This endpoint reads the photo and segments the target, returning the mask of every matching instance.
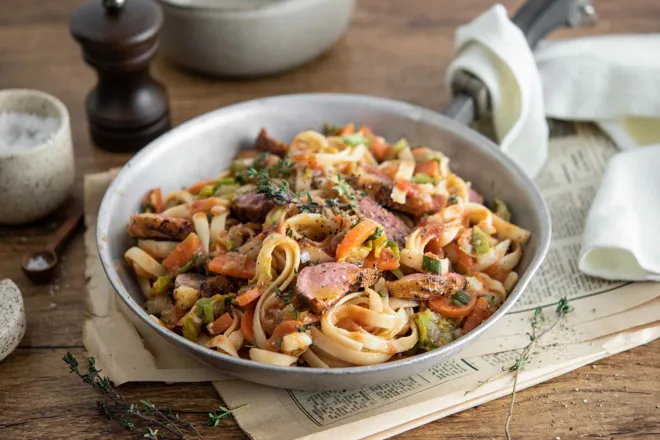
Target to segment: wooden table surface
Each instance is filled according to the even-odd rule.
[[[105,153],[90,145],[84,111],[84,97],[95,81],[94,73],[83,64],[79,50],[68,34],[68,20],[81,0],[2,0],[0,19],[0,88],[32,88],[50,92],[69,107],[76,153],[77,183],[71,202],[46,221],[18,228],[0,228],[0,278],[11,277],[22,289],[28,316],[28,330],[18,349],[0,364],[0,439],[71,439],[132,438],[115,422],[104,419],[96,413],[94,392],[70,374],[61,357],[69,350],[81,359],[84,355],[81,331],[84,316],[83,293],[85,283],[82,233],[68,246],[58,278],[48,286],[33,286],[19,270],[19,256],[44,244],[70,208],[81,203],[82,175],[123,164],[130,156]],[[448,101],[449,94],[443,85],[443,72],[451,59],[454,28],[483,12],[493,2],[486,0],[361,0],[348,33],[328,54],[295,71],[273,77],[244,81],[225,81],[196,76],[158,58],[151,71],[168,86],[173,122],[177,124],[203,113],[233,103],[262,96],[301,92],[342,92],[372,94],[401,100],[438,110]],[[511,431],[515,439],[631,438],[660,439],[660,340],[648,345],[614,356],[519,393]],[[503,398],[402,434],[401,438],[449,438],[454,439],[501,438],[510,399]],[[596,5],[601,18],[598,25],[589,29],[562,30],[554,35],[562,37],[609,33],[660,32],[660,2],[656,0],[597,0]],[[122,385],[121,390],[129,399],[149,399],[158,404],[169,404],[203,426],[206,413],[222,403],[210,384],[168,385],[155,383]],[[201,428],[206,439],[245,438],[234,422],[226,419],[218,428]],[[511,11],[522,2],[515,0],[503,2]]]

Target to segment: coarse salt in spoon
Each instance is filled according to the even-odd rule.
[[[49,281],[53,278],[54,272],[59,262],[58,254],[63,246],[73,234],[83,217],[83,211],[79,210],[65,221],[56,232],[54,237],[50,241],[44,249],[25,253],[22,258],[21,267],[26,276],[36,283],[45,283]]]

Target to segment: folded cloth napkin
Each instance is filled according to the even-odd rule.
[[[496,4],[472,22],[458,29],[456,35],[455,49],[457,53],[455,60],[450,64],[446,76],[447,85],[449,85],[455,73],[461,70],[470,72],[479,77],[489,90],[491,101],[495,133],[502,150],[510,156],[523,170],[533,177],[539,172],[547,158],[548,136],[548,128],[543,109],[543,96],[540,78],[533,55],[521,30],[509,20],[506,9],[502,5]]]
[[[660,57],[656,56],[660,41],[660,35],[620,35],[542,42],[534,57],[522,33],[508,17],[505,8],[496,4],[472,22],[458,29],[456,36],[456,57],[447,70],[446,79],[448,85],[458,70],[466,70],[481,79],[488,88],[491,96],[495,133],[503,151],[531,176],[537,175],[547,157],[548,133],[545,116],[569,120],[592,121],[599,125],[622,150],[660,143]],[[615,156],[610,163],[586,223],[579,267],[585,273],[603,278],[629,280],[660,280],[660,231],[655,225],[660,213],[660,174],[652,165],[660,163],[660,147]]]
[[[542,81],[546,115],[558,119],[596,122],[612,139],[619,148],[626,149],[660,143],[660,57],[658,53],[660,46],[660,34],[643,35],[613,35],[541,42],[535,54]]]
[[[631,150],[615,155],[608,164],[599,190],[588,215],[583,236],[583,244],[579,258],[579,269],[585,273],[602,278],[617,280],[649,280],[660,281],[660,228],[657,223],[660,218],[660,174],[657,169],[660,162],[660,144],[646,148]]]

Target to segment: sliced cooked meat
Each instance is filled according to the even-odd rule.
[[[176,276],[174,286],[176,288],[183,286],[191,288],[200,291],[202,283],[201,275],[193,273],[189,274],[190,273],[183,273],[185,274],[180,274]]]
[[[130,219],[128,227],[128,234],[130,237],[147,239],[160,239],[178,241],[184,240],[193,230],[193,224],[187,219],[170,217],[161,214],[145,213],[133,215]]]
[[[232,208],[233,212],[240,220],[245,221],[263,222],[271,209],[275,207],[275,203],[263,194],[253,192],[239,196],[234,200]]]
[[[416,217],[421,217],[425,215],[436,213],[443,208],[444,202],[441,198],[435,198],[430,195],[420,191],[418,185],[411,183],[406,196],[406,203],[402,204],[395,202],[391,197],[391,193],[394,185],[390,177],[385,174],[380,170],[372,166],[363,166],[360,175],[356,178],[351,178],[351,184],[355,185],[363,190],[381,204],[389,208],[410,214]]]
[[[469,202],[477,203],[482,204],[484,203],[484,197],[474,189],[469,189]]]
[[[411,233],[411,229],[397,216],[379,205],[375,200],[370,197],[359,196],[358,201],[358,208],[363,216],[376,222],[383,226],[387,238],[395,241],[402,246],[405,242],[407,236]]]
[[[201,283],[201,295],[204,297],[210,297],[217,294],[226,294],[236,292],[238,287],[234,280],[229,277],[222,275],[207,277]]]
[[[257,150],[269,152],[278,156],[283,157],[287,154],[288,150],[288,145],[285,143],[269,137],[266,130],[262,128],[256,140],[254,148]]]
[[[364,269],[352,264],[343,262],[332,262],[306,267],[299,272],[293,301],[296,308],[301,309],[310,308],[315,314],[321,314],[330,308],[349,292],[375,284],[378,278],[378,271],[371,269]]]
[[[449,297],[465,287],[466,283],[464,276],[456,273],[448,273],[444,275],[420,274],[413,274],[405,276],[399,280],[386,282],[386,286],[391,296],[398,298],[424,300],[434,297],[441,296]]]

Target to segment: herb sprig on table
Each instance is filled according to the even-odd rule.
[[[96,366],[94,357],[87,358],[87,372],[81,372],[81,367],[72,353],[68,352],[63,358],[69,367],[70,372],[74,373],[95,390],[101,394],[102,399],[97,401],[97,408],[101,414],[112,420],[117,420],[124,428],[135,432],[139,438],[144,438],[152,440],[183,440],[195,438],[203,440],[202,436],[192,423],[186,421],[168,407],[163,409],[158,408],[148,400],[142,400],[138,403],[129,403],[118,393],[107,376],[101,376],[101,371]],[[229,409],[220,405],[220,410],[209,413],[209,426],[218,426],[220,420],[229,416],[246,405],[233,409]]]
[[[466,395],[495,380],[500,378],[504,375],[514,372],[514,381],[510,406],[505,425],[505,433],[507,440],[511,440],[511,436],[509,431],[509,427],[513,414],[519,376],[520,371],[530,362],[533,352],[539,340],[546,334],[552,331],[573,309],[566,297],[560,299],[555,310],[555,315],[553,320],[547,323],[541,306],[536,308],[530,322],[532,330],[528,335],[530,340],[529,344],[525,346],[520,354],[516,359],[513,365],[485,381],[480,383],[477,387],[465,393]]]
[[[531,321],[532,332],[528,334],[530,340],[529,344],[525,347],[513,365],[506,370],[508,372],[515,372],[511,401],[505,425],[505,432],[507,440],[511,440],[511,436],[509,431],[509,427],[513,414],[518,381],[520,371],[529,363],[534,349],[538,341],[546,334],[553,330],[573,308],[569,303],[568,299],[565,297],[560,299],[555,310],[555,316],[553,321],[543,327],[546,321],[540,306],[536,308]]]

